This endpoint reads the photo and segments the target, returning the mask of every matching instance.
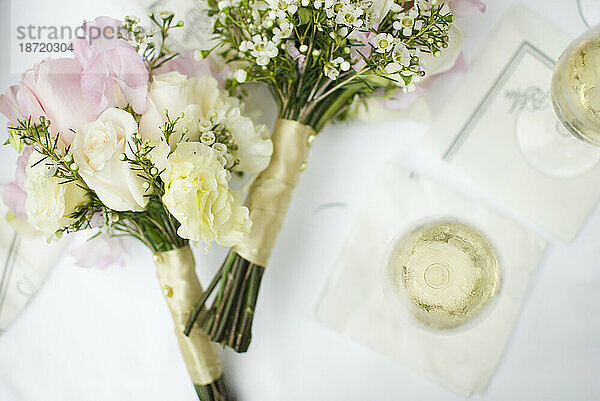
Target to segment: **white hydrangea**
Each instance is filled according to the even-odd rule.
[[[219,9],[222,10],[228,7],[238,7],[240,4],[240,0],[220,0],[217,4]]]

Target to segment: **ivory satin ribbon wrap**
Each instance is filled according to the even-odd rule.
[[[245,204],[250,209],[250,216],[253,224],[250,232],[244,241],[234,247],[234,251],[247,260],[254,264],[265,267],[269,258],[278,234],[281,228],[291,200],[293,189],[297,185],[301,171],[306,167],[305,162],[309,149],[316,132],[310,127],[296,121],[281,119],[276,122],[272,137],[273,145],[273,154],[269,165],[258,177],[251,188]]]
[[[195,260],[189,245],[181,248],[155,255],[154,259],[157,270],[159,282],[173,318],[178,343],[189,373],[194,384],[199,385],[208,385],[218,379],[223,374],[223,366],[217,350],[217,346],[209,340],[208,336],[200,329],[192,331],[188,337],[183,334],[189,312],[194,309],[195,305],[201,298],[203,291],[195,273]]]

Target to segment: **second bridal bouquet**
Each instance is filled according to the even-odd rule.
[[[270,164],[254,181],[245,204],[254,223],[249,235],[232,249],[188,322],[186,334],[192,333],[192,325],[198,321],[213,341],[220,342],[240,352],[246,351],[251,341],[251,327],[262,276],[301,172],[306,166],[307,153],[317,134],[330,122],[351,118],[358,105],[372,97],[388,93],[413,91],[429,74],[430,66],[447,52],[454,27],[454,17],[450,7],[462,0],[243,0],[209,0],[209,13],[214,19],[214,47],[205,53],[215,52],[224,58],[234,73],[226,85],[232,91],[245,82],[261,82],[267,85],[277,100],[279,113],[272,137],[274,148]],[[200,313],[213,291],[215,296],[207,313]]]
[[[166,41],[170,30],[181,26],[170,12],[149,15],[154,25],[152,30],[143,28],[135,17],[122,22],[103,16],[83,25],[88,36],[73,41],[74,58],[45,59],[24,73],[21,82],[0,96],[0,110],[9,120],[9,143],[20,153],[17,185],[11,185],[13,193],[8,195],[14,213],[52,240],[77,231],[90,230],[96,235],[135,237],[152,251],[162,290],[172,315],[181,352],[200,400],[223,400],[227,398],[222,379],[222,365],[215,347],[200,329],[185,337],[183,330],[189,312],[202,296],[202,289],[196,276],[194,258],[189,246],[192,241],[208,247],[214,242],[227,246],[237,245],[248,233],[252,224],[247,207],[243,206],[239,193],[230,187],[232,175],[256,175],[268,165],[273,149],[265,127],[255,125],[243,112],[243,105],[221,89],[218,81],[208,73],[211,68],[198,64],[192,57],[171,52]]]

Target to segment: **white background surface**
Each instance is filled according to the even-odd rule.
[[[375,125],[356,123],[328,128],[316,141],[284,226],[263,281],[254,326],[254,338],[250,351],[245,355],[223,352],[230,391],[243,401],[288,401],[325,400],[332,401],[461,400],[458,396],[420,376],[319,326],[312,318],[313,308],[347,231],[377,172],[385,160],[395,160],[504,209],[421,150],[419,140],[424,130],[406,122]],[[67,256],[19,319],[0,338],[0,401],[157,400],[193,400],[197,399],[179,355],[168,311],[158,288],[150,253],[140,246],[133,251],[126,266],[102,271],[75,268]],[[493,400],[600,400],[597,369],[600,362],[600,319],[597,312],[600,301],[600,212],[596,210],[576,240],[568,246],[552,242],[534,279],[534,283],[504,357],[486,393],[472,399]],[[50,24],[76,23],[101,15],[142,14],[142,10],[132,1],[85,2],[80,0],[45,1],[21,0],[13,2],[13,12]],[[578,15],[575,0],[528,0],[522,2],[573,37],[586,29]],[[511,3],[507,0],[489,0],[487,13],[461,23],[467,34],[465,52],[467,61],[473,60],[491,28]],[[18,81],[18,75],[9,74],[8,36],[16,34],[10,28],[9,0],[0,1],[1,59],[0,90]],[[221,261],[224,249],[215,249],[206,257],[197,253],[199,272],[206,283],[213,267]],[[0,180],[4,184],[13,178],[15,154],[7,147],[0,149]]]

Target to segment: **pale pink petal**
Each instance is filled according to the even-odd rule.
[[[11,182],[5,186],[3,193],[3,200],[6,206],[19,218],[26,221],[27,217],[25,209],[25,203],[27,195],[24,189],[19,185],[15,182]]]
[[[37,121],[44,112],[39,101],[28,87],[21,84],[19,85],[11,86],[7,91],[0,96],[0,113],[4,114],[10,122],[14,124],[19,120],[26,119],[30,117],[34,120]]]
[[[454,67],[448,72],[453,72],[464,73],[466,72],[468,68],[464,57],[464,53],[461,52],[455,63]]]
[[[109,17],[97,17],[95,21],[87,22],[83,25],[86,37],[73,40],[75,59],[79,62],[83,69],[81,77],[81,86],[85,97],[92,104],[94,112],[99,115],[109,107],[120,107],[125,106],[124,102],[131,105],[136,112],[142,114],[145,110],[149,75],[142,58],[132,46],[124,40],[119,38],[117,34],[120,30],[124,34],[122,22]]]
[[[15,175],[15,179],[17,184],[23,186],[25,181],[26,173],[26,167],[29,161],[31,155],[33,151],[33,146],[29,145],[24,147],[22,152],[17,159],[17,163]]]
[[[123,266],[128,252],[128,247],[126,242],[123,238],[109,237],[106,235],[99,235],[99,236],[89,240],[70,251],[70,255],[75,259],[74,264],[79,267],[88,268],[95,267],[100,269],[104,269],[110,266]]]
[[[224,88],[225,79],[229,73],[229,68],[225,66],[223,67],[215,65],[218,64],[212,56],[208,56],[208,57],[199,61],[195,59],[194,51],[189,50],[183,53],[166,62],[157,69],[153,71],[154,76],[169,72],[175,71],[187,76],[189,78],[204,76],[213,76],[218,82],[220,88]]]
[[[84,97],[80,86],[82,66],[73,59],[46,59],[24,74],[23,84],[35,94],[51,124],[50,127],[53,132],[60,132],[62,138],[66,144],[71,143],[73,134],[69,129],[75,129],[82,124],[96,119],[97,115]]]
[[[30,157],[33,150],[33,146],[25,146],[24,150],[18,158],[17,161],[16,174],[15,172],[16,179],[5,187],[3,194],[3,200],[7,207],[19,218],[26,221],[27,217],[25,207],[25,203],[27,195],[24,188],[25,170]]]
[[[214,76],[210,63],[208,59],[206,59],[199,61],[196,60],[193,51],[188,51],[181,54],[166,62],[157,69],[155,71],[156,76],[157,75],[173,71],[176,71],[190,78],[209,75]]]
[[[458,17],[467,17],[477,12],[485,12],[486,7],[484,3],[479,0],[450,0],[449,5],[453,14]]]
[[[17,101],[17,93],[20,86],[11,86],[7,91],[0,96],[0,113],[4,114],[10,122],[15,122],[19,119],[23,118],[20,108]]]

